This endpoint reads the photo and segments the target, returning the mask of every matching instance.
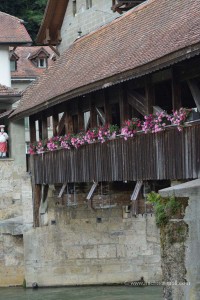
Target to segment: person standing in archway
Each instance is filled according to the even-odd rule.
[[[3,159],[1,158],[6,158],[7,148],[7,142],[8,138],[9,138],[7,133],[4,131],[5,125],[0,125],[0,158]]]

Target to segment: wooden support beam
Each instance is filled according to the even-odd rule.
[[[81,105],[82,104],[78,103],[78,129],[79,131],[84,130],[84,111],[83,113]]]
[[[143,116],[147,114],[147,98],[135,91],[130,91],[128,90],[127,92],[128,102],[132,107],[136,109],[139,113],[143,115]]]
[[[48,200],[47,198],[48,196],[49,185],[43,184],[41,188],[41,198],[39,212],[39,216],[46,213],[47,210]]]
[[[131,201],[136,201],[138,197],[140,191],[143,184],[143,181],[142,180],[138,180],[136,183],[134,190],[131,196]]]
[[[120,85],[119,88],[119,101],[120,117],[120,121],[121,127],[124,122],[124,121],[128,119],[128,105],[127,94],[127,90],[125,85]]]
[[[45,113],[43,113],[38,117],[38,121],[39,137],[40,141],[41,139],[45,139],[48,138],[48,131],[47,116],[46,117]]]
[[[172,69],[172,103],[173,111],[175,111],[181,108],[181,85],[179,80],[178,79],[175,69]]]
[[[90,209],[94,209],[92,203],[92,196],[95,190],[98,185],[98,182],[94,182],[86,198],[88,201],[88,205]]]
[[[73,132],[76,134],[80,131],[78,125],[78,114],[76,114],[72,116],[73,126]]]
[[[36,129],[35,118],[32,116],[29,117],[29,121],[30,137],[30,142],[32,143],[36,142]]]
[[[62,40],[61,34],[61,30],[59,28],[57,31],[57,44],[61,44],[60,43]]]
[[[131,196],[132,206],[131,205],[132,209],[132,214],[137,215],[138,211],[138,197],[143,184],[143,182],[144,181],[141,180],[137,181],[133,192]]]
[[[38,122],[39,138],[41,141],[42,139],[42,119],[39,119]]]
[[[101,108],[95,107],[97,114],[103,125],[107,124],[106,123],[105,114],[103,110]]]
[[[88,200],[90,200],[95,190],[98,185],[98,182],[94,182],[86,198]]]
[[[39,227],[40,223],[39,225],[39,211],[41,199],[41,186],[40,184],[36,184],[35,186],[34,184],[34,194],[33,192],[34,197],[33,206],[34,222],[34,227]]]
[[[45,114],[42,114],[42,139],[47,139],[48,137],[48,127],[47,118]]]
[[[97,115],[95,106],[94,99],[93,100],[91,96],[90,101],[90,127],[93,128],[97,126]]]
[[[58,198],[61,198],[67,185],[67,182],[65,182],[62,187],[59,193]]]
[[[118,2],[117,4],[114,0],[112,3],[112,7],[111,8],[113,11],[114,12],[116,11],[120,13],[123,13],[123,11],[126,11],[143,2],[145,0],[137,1],[132,0],[134,1],[128,0],[130,1],[118,1]]]
[[[55,115],[54,113],[52,117],[53,125],[53,136],[57,136],[58,132],[58,126],[59,120],[58,115],[56,112]]]
[[[50,35],[50,31],[48,27],[46,30],[46,32],[44,42],[44,44],[49,44],[50,39],[51,41]]]
[[[68,112],[64,112],[62,116],[60,122],[59,120],[58,128],[57,132],[58,136],[61,135],[62,132],[65,126],[65,120],[67,113]]]
[[[193,97],[197,108],[200,113],[200,89],[197,83],[197,80],[195,79],[189,79],[191,80],[187,80],[187,82]]]
[[[60,52],[52,45],[50,43],[49,47],[59,56],[60,56]]]
[[[73,133],[74,131],[73,124],[73,120],[72,116],[69,111],[66,112],[65,121],[65,134]]]
[[[155,103],[155,94],[154,85],[153,87],[151,76],[147,75],[149,76],[146,76],[145,83],[145,87],[146,103],[146,113],[148,114],[152,114],[153,112],[153,107]]]
[[[104,89],[104,104],[105,120],[106,124],[111,124],[112,120],[111,111],[111,107],[109,101],[109,91],[108,89]]]

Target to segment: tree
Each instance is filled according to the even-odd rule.
[[[0,11],[5,12],[9,14],[17,17],[24,20],[26,28],[28,31],[34,42],[35,39],[44,14],[44,11],[46,6],[47,0],[34,0],[36,1],[30,0],[1,0],[0,3]]]

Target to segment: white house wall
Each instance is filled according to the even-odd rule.
[[[10,65],[9,50],[8,46],[2,46],[1,44],[0,49],[0,84],[3,85],[8,86],[6,87],[11,87],[11,82],[10,69]]]

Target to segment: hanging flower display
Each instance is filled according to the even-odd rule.
[[[183,128],[192,109],[181,108],[180,110],[174,112],[170,115],[165,112],[157,113],[155,115],[149,114],[151,115],[144,116],[144,121],[137,118],[133,118],[124,122],[120,130],[117,125],[107,125],[94,128],[90,129],[86,132],[81,132],[77,134],[70,134],[63,136],[58,136],[52,137],[46,140],[41,140],[30,145],[29,154],[38,154],[42,153],[46,151],[54,151],[58,149],[65,149],[69,150],[74,148],[77,149],[84,145],[93,143],[98,141],[102,143],[106,142],[107,140],[114,139],[118,136],[122,137],[126,140],[135,136],[137,132],[152,133],[156,133],[164,130],[167,125],[175,125],[180,132]]]

